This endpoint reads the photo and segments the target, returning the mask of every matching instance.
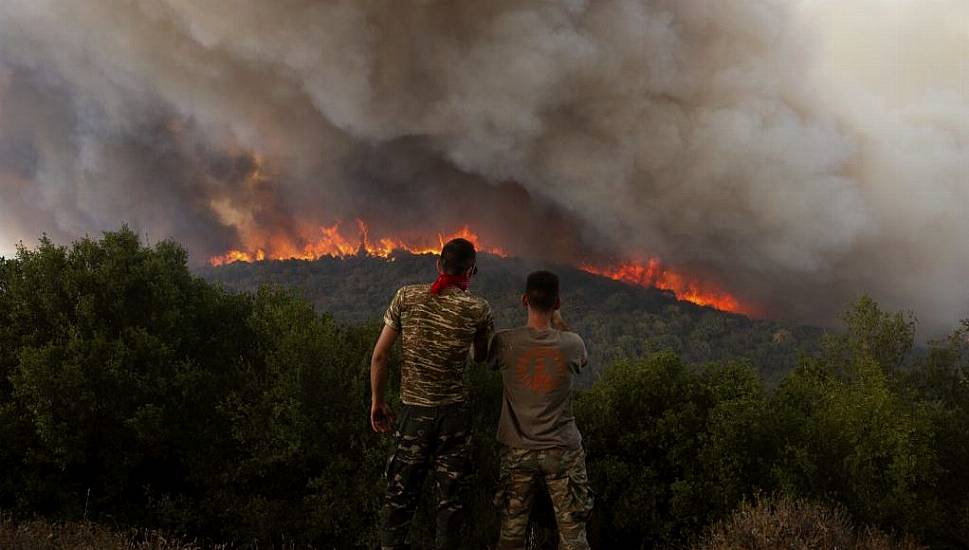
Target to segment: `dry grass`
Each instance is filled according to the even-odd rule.
[[[729,518],[712,526],[701,540],[693,546],[694,550],[921,550],[927,548],[910,539],[896,539],[876,529],[855,527],[843,508],[783,497],[758,499],[753,503],[744,503]],[[230,545],[213,546],[184,541],[153,530],[116,531],[104,526],[87,522],[53,523],[41,520],[21,522],[0,518],[0,549],[39,550],[230,550]]]
[[[745,503],[730,517],[712,527],[701,541],[693,547],[697,550],[774,550],[778,549],[805,550],[919,550],[927,548],[910,539],[896,539],[876,529],[855,527],[843,509],[784,497],[759,499],[754,503]]]
[[[226,546],[204,547],[198,544],[169,537],[159,532],[146,530],[141,531],[131,530],[123,532],[114,531],[106,527],[86,522],[54,523],[38,520],[16,523],[7,519],[0,519],[0,549],[37,550],[199,550],[203,548],[226,549]]]

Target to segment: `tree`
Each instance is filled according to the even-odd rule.
[[[665,352],[642,361],[620,363],[612,367],[594,388],[582,395],[576,406],[577,420],[586,445],[590,475],[597,500],[592,532],[598,544],[607,547],[634,547],[683,542],[691,532],[732,510],[744,496],[752,493],[765,474],[770,455],[765,446],[769,441],[764,431],[764,389],[754,371],[745,364],[691,368],[674,355]]]

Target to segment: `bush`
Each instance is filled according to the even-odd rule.
[[[253,296],[228,293],[190,274],[184,250],[170,241],[144,248],[133,233],[124,229],[98,240],[84,239],[67,248],[43,240],[37,250],[20,249],[15,259],[0,261],[0,468],[0,508],[24,516],[37,515],[74,520],[87,515],[93,519],[153,527],[225,541],[289,541],[366,546],[373,543],[380,478],[389,442],[368,431],[368,354],[376,334],[376,326],[346,327],[315,313],[309,305],[285,291],[267,288]]]
[[[730,512],[744,496],[757,489],[767,477],[771,453],[765,419],[765,391],[755,372],[746,365],[690,367],[668,352],[646,360],[616,364],[593,389],[583,394],[576,405],[577,420],[585,442],[590,474],[597,501],[591,533],[598,546],[628,548],[683,541],[689,533]]]
[[[827,506],[803,500],[779,497],[775,498],[759,498],[752,504],[746,501],[728,518],[714,525],[702,540],[692,547],[696,550],[772,550],[781,548],[788,549],[835,550],[916,550],[924,547],[909,539],[896,541],[881,531],[869,528],[859,529],[853,526],[845,509],[837,505]]]
[[[936,403],[913,398],[897,377],[912,347],[912,331],[902,316],[883,313],[865,297],[846,315],[848,331],[841,335],[831,337],[822,356],[807,359],[783,381],[769,403],[778,453],[771,471],[775,488],[785,493],[815,499],[834,500],[844,504],[855,518],[867,524],[895,527],[929,539],[953,518],[937,496],[946,476],[939,457],[954,451],[941,445],[937,430],[945,415]]]

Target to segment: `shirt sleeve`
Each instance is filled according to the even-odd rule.
[[[478,324],[477,330],[479,333],[483,332],[488,339],[486,340],[490,342],[495,334],[495,324],[492,312],[489,305],[485,302],[481,317]]]
[[[386,325],[400,332],[402,329],[401,317],[403,306],[403,288],[397,291],[384,315],[383,320]]]
[[[483,361],[490,366],[492,354],[491,350],[495,333],[494,320],[489,306],[486,301],[476,324],[475,337],[475,341],[482,337],[487,347],[483,359],[475,357],[474,361],[479,363]]]

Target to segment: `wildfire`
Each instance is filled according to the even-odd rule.
[[[479,236],[466,226],[451,233],[437,233],[436,238],[414,239],[385,236],[373,238],[366,223],[358,218],[356,222],[356,235],[350,238],[342,231],[340,223],[313,229],[305,228],[301,233],[308,236],[298,245],[289,237],[263,237],[258,245],[247,250],[230,250],[226,254],[211,258],[209,263],[214,267],[232,263],[290,259],[315,260],[326,256],[340,258],[363,255],[388,258],[396,249],[416,254],[436,254],[448,240],[460,237],[471,241],[477,249],[499,256],[509,256],[503,248],[484,244]],[[732,295],[706,282],[685,275],[662,264],[658,259],[653,258],[643,262],[624,262],[613,265],[598,265],[586,264],[578,267],[584,271],[634,285],[672,291],[679,299],[729,312],[752,313],[751,309],[743,305]]]
[[[699,305],[709,306],[720,310],[737,313],[752,313],[751,309],[742,305],[734,296],[703,281],[686,276],[665,266],[657,258],[651,258],[644,263],[628,262],[610,266],[583,265],[579,267],[588,272],[631,284],[647,287],[652,287],[672,291],[679,299],[689,301]]]
[[[476,249],[500,256],[508,256],[507,252],[499,247],[484,245],[478,235],[465,226],[452,233],[439,232],[434,239],[405,239],[385,236],[372,240],[367,224],[359,218],[356,222],[357,238],[349,238],[341,231],[339,222],[331,226],[320,227],[317,232],[300,245],[294,243],[289,239],[269,239],[268,246],[255,246],[250,251],[238,250],[230,250],[226,254],[211,258],[209,262],[214,267],[236,262],[246,262],[289,259],[314,260],[327,256],[340,258],[361,254],[379,257],[388,257],[396,250],[401,250],[416,254],[438,254],[446,241],[456,238],[463,238],[473,243]]]

